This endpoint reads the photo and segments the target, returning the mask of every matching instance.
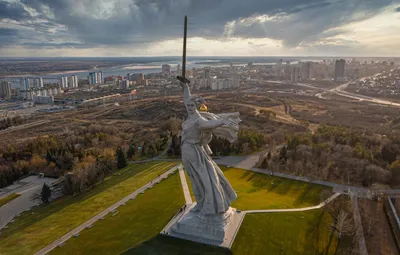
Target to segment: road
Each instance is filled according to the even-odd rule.
[[[58,246],[64,243],[73,236],[78,234],[86,228],[90,228],[95,222],[102,219],[109,213],[115,212],[115,211],[119,206],[123,205],[129,201],[129,200],[133,199],[138,195],[143,192],[147,189],[152,187],[155,183],[160,181],[181,167],[180,165],[179,165],[172,168],[166,172],[140,188],[126,197],[114,204],[84,223],[70,231],[53,242],[35,253],[34,255],[39,255],[48,254],[52,250]]]
[[[43,183],[52,184],[56,179],[46,178],[40,178],[37,176],[29,176],[5,188],[0,191],[0,199],[8,196],[12,194],[20,194],[20,196],[12,200],[6,204],[0,207],[0,230],[8,224],[16,216],[20,214],[25,211],[29,210],[33,207],[41,203],[40,199],[32,199],[33,196],[40,193]]]
[[[315,95],[319,98],[326,99],[323,95],[323,94],[328,93],[332,93],[345,97],[362,101],[370,102],[372,103],[384,105],[388,105],[396,107],[400,107],[400,103],[396,103],[388,100],[384,100],[377,98],[370,97],[356,94],[354,93],[348,92],[344,90],[349,84],[350,83],[346,83],[338,86],[332,89],[327,89],[316,87],[312,85],[304,83],[290,83],[290,85],[299,86],[311,89],[317,90],[322,92]],[[265,82],[283,84],[288,84],[287,82],[281,81],[276,81],[266,80],[262,82]]]

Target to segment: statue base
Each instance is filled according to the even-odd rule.
[[[195,203],[184,206],[166,226],[161,233],[162,234],[193,241],[223,247],[230,248],[239,229],[245,214],[233,208],[229,208],[228,211],[223,214],[214,215],[208,216],[200,215],[192,210],[196,203]]]

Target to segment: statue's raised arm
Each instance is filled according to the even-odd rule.
[[[191,98],[191,94],[189,85],[187,83],[181,82],[180,83],[181,87],[183,88],[184,96],[184,101],[185,105],[189,102]]]

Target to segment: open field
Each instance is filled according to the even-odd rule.
[[[238,209],[243,210],[270,209],[281,209],[298,208],[312,206],[319,204],[321,201],[320,193],[323,191],[329,192],[331,188],[319,185],[306,183],[268,175],[234,168],[220,167],[238,195],[238,199],[233,202],[232,206]],[[190,181],[186,174],[190,191],[192,195],[192,198],[195,202]]]
[[[244,220],[233,244],[232,248],[233,254],[269,254],[290,255],[297,254],[301,255],[334,254],[337,246],[337,241],[334,236],[330,241],[330,233],[329,226],[332,222],[332,218],[327,214],[318,210],[304,212],[254,214],[246,215]]]
[[[0,200],[0,206],[2,206],[6,204],[12,200],[20,196],[19,194],[12,194],[8,196],[1,199]]]
[[[34,208],[30,211],[23,214],[19,217],[13,223],[8,225],[8,228],[3,230],[0,236],[0,254],[30,254],[42,248],[56,239],[94,216],[150,181],[159,175],[173,167],[176,163],[166,162],[151,163],[131,166],[117,172],[103,183],[88,191],[75,196],[69,196],[53,202],[49,205]]]
[[[184,203],[183,193],[180,182],[179,174],[176,172],[172,176],[148,190],[142,195],[137,196],[133,201],[129,201],[125,206],[121,206],[113,215],[109,214],[102,220],[98,222],[91,228],[81,232],[79,237],[74,237],[68,240],[64,246],[55,248],[50,254],[100,254],[119,254],[131,248],[139,246],[145,241],[155,238],[159,232],[168,222]]]
[[[398,117],[398,109],[385,106],[374,105],[356,100],[349,100],[341,98],[336,98],[333,100],[326,100],[313,97],[299,96],[292,96],[287,99],[287,101],[292,107],[291,115],[295,118],[313,123],[320,124],[342,125],[347,127],[364,130],[368,127],[368,130],[372,132],[384,133],[388,133],[392,131],[390,125],[393,120]]]

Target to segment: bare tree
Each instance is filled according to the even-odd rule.
[[[334,222],[331,226],[333,233],[337,236],[339,240],[345,235],[350,235],[354,232],[354,228],[352,223],[352,219],[349,214],[343,210],[341,210],[337,216],[335,218]]]

